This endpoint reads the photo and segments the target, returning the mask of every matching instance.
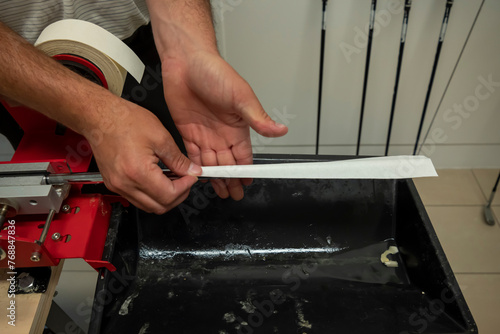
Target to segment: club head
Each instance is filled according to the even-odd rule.
[[[491,211],[491,206],[488,206],[488,205],[484,207],[484,212],[485,220],[488,225],[495,225],[495,221],[492,210]]]

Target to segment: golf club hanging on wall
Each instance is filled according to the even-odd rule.
[[[368,36],[367,49],[364,78],[362,97],[362,102],[361,106],[359,124],[357,142],[356,151],[356,155],[359,155],[361,139],[362,130],[366,97],[368,78],[370,65],[371,53],[373,37],[374,24],[376,11],[377,0],[372,0],[370,15],[370,20]]]
[[[411,6],[412,0],[405,0],[405,5],[401,36],[396,76],[392,102],[386,143],[385,150],[385,156],[389,155],[388,154],[391,136],[393,122],[397,97],[400,76],[403,57],[406,38],[407,29],[408,25],[409,13]]]
[[[425,118],[430,97],[438,64],[439,62],[441,51],[445,36],[450,14],[451,8],[453,4],[454,0],[448,0],[446,4],[445,14],[444,15],[440,34],[435,56],[433,67],[428,87],[420,122],[415,143],[414,148],[413,155],[417,154],[417,149],[418,147],[423,125]]]
[[[326,29],[326,12],[327,4],[328,0],[322,0],[323,3],[322,8],[322,18],[321,39],[320,62],[319,77],[318,98],[317,121],[316,143],[315,154],[318,155],[319,153],[320,123],[321,113],[322,94],[323,75],[325,47]]]

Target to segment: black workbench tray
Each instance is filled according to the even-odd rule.
[[[115,206],[104,257],[111,260],[119,270],[113,273],[102,270],[97,285],[90,333],[387,333],[476,333],[477,328],[416,190],[412,180],[254,180],[251,186],[246,187],[245,198],[239,202],[215,198],[210,183],[197,183],[188,199],[179,207],[160,217],[134,209]],[[256,162],[292,162],[342,159],[347,157],[275,156],[259,156]],[[387,256],[398,263],[398,267],[387,267],[381,261],[381,255],[391,246],[398,246],[399,253]]]

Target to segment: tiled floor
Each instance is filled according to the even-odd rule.
[[[461,170],[438,170],[438,179],[416,179],[415,183],[441,243],[477,324],[480,334],[497,334],[500,329],[500,319],[499,315],[500,305],[500,196],[498,193],[493,203],[493,209],[497,223],[493,226],[487,225],[484,220],[483,210],[498,175],[498,169],[485,169]]]

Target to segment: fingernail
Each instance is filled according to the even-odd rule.
[[[201,175],[202,171],[202,168],[198,165],[194,163],[191,163],[187,172],[189,176],[190,175],[195,175],[193,176]]]
[[[287,127],[283,124],[279,123],[276,122],[275,124],[277,128],[282,129],[286,128]]]

